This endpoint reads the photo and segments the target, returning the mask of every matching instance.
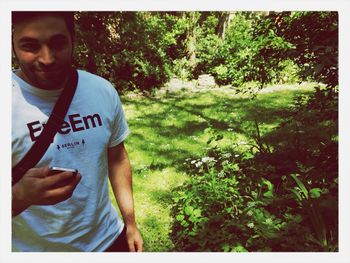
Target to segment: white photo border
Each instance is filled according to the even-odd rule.
[[[267,262],[272,263],[293,262],[344,263],[350,258],[350,230],[349,226],[350,222],[349,210],[350,198],[349,182],[350,168],[349,154],[350,146],[350,123],[349,119],[350,83],[349,79],[350,71],[350,46],[348,25],[350,25],[350,1],[344,0],[264,0],[248,0],[244,1],[224,0],[210,0],[204,1],[182,0],[75,0],[0,0],[1,54],[0,70],[2,89],[0,100],[2,119],[0,142],[1,150],[0,166],[2,173],[0,185],[1,189],[0,208],[1,213],[0,220],[0,262],[40,262],[47,261],[51,263],[60,262],[103,262],[174,262],[185,261],[212,262],[216,260],[223,262]],[[339,252],[331,253],[277,253],[259,252],[249,253],[148,253],[135,254],[121,253],[116,254],[104,253],[15,253],[11,252],[11,194],[10,189],[11,179],[9,175],[11,170],[11,93],[10,89],[11,85],[10,75],[11,63],[11,14],[13,10],[30,11],[38,11],[49,10],[66,11],[70,10],[79,11],[223,11],[227,10],[248,11],[339,11],[339,79],[340,83],[339,118],[339,190],[340,197],[339,208]]]

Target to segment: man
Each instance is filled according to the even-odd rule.
[[[123,143],[129,132],[120,101],[116,91],[109,82],[95,75],[79,70],[77,88],[63,123],[43,157],[35,167],[27,171],[21,179],[12,188],[12,221],[13,251],[142,251],[143,242],[135,222],[130,162]],[[72,12],[12,12],[13,42],[13,50],[20,68],[12,73],[12,166],[16,165],[29,150],[43,129],[60,94],[67,85],[69,72],[72,68],[72,56],[74,48],[74,18]],[[110,202],[108,189],[108,177],[124,221],[121,220],[116,210]],[[68,172],[50,173],[49,165],[77,169],[79,173]]]

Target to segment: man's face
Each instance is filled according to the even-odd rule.
[[[72,38],[66,26],[64,19],[58,16],[49,16],[34,17],[33,19],[21,22],[15,25],[13,33],[13,45],[14,51],[19,63],[20,69],[19,76],[32,85],[39,88],[46,89],[53,89],[62,88],[68,77],[68,73],[71,68],[73,47],[72,44]]]

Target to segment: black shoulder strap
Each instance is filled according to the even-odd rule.
[[[78,74],[77,70],[72,70],[67,83],[56,103],[48,120],[43,130],[35,142],[30,149],[19,163],[15,165],[12,169],[12,185],[16,184],[30,168],[34,167],[40,160],[47,150],[57,132],[61,127],[75,92],[77,86],[78,78]]]

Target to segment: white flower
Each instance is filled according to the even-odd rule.
[[[249,223],[246,225],[250,228],[254,228],[254,223],[252,222],[250,223]]]
[[[265,222],[270,225],[270,224],[274,223],[273,222],[271,218],[267,218]]]
[[[202,160],[203,163],[204,161],[204,163],[208,161],[209,161],[210,158],[208,157],[204,157],[200,160]]]
[[[197,161],[195,160],[193,160],[192,159],[191,164],[193,164]]]
[[[230,163],[228,162],[230,161],[226,160],[222,162],[223,167],[224,166]]]
[[[200,167],[203,163],[200,161],[195,164],[196,167]]]
[[[218,177],[224,177],[225,176],[225,172],[221,171],[218,173]]]
[[[216,160],[212,157],[203,157],[202,160],[202,162],[206,163],[207,162],[211,162]]]
[[[233,155],[230,153],[226,153],[222,155],[224,158],[229,158]]]

